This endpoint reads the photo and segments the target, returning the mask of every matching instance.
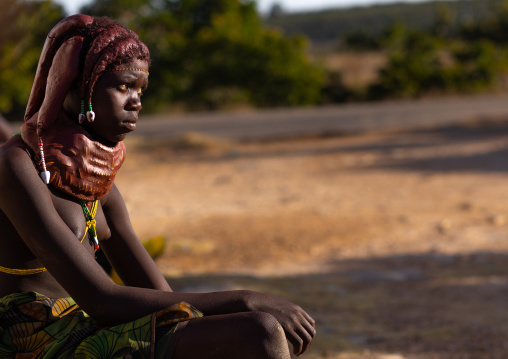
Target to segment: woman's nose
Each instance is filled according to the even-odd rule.
[[[139,111],[142,109],[142,105],[140,96],[136,93],[134,94],[129,99],[129,100],[127,104],[127,108],[125,109],[132,111]]]

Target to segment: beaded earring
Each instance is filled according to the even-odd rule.
[[[95,114],[93,110],[92,109],[92,103],[90,102],[88,103],[89,111],[86,112],[86,115],[88,122],[94,122],[95,118]]]
[[[81,100],[81,111],[78,117],[78,120],[80,124],[84,122],[85,118],[89,121],[87,122],[94,122],[95,118],[95,114],[93,110],[92,109],[92,104],[90,101],[88,104],[88,109],[89,109],[86,113],[86,117],[85,114],[85,109],[84,100]]]
[[[81,111],[78,117],[79,124],[83,123],[86,117],[85,115],[84,106],[84,100],[81,100]]]

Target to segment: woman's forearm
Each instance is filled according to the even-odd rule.
[[[204,293],[187,293],[169,292],[150,289],[115,285],[111,293],[102,296],[91,305],[89,303],[82,308],[90,315],[100,323],[104,325],[114,325],[134,320],[163,309],[180,302],[185,302],[195,307],[206,315],[216,315],[249,311],[248,301],[251,296],[253,296],[254,292],[244,290]]]

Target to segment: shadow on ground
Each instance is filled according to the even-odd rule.
[[[504,172],[508,171],[508,123],[502,122],[496,122],[492,123],[478,123],[474,125],[466,126],[458,126],[443,128],[420,132],[421,137],[426,139],[420,146],[438,147],[453,146],[454,144],[475,143],[490,140],[507,140],[503,146],[482,152],[463,153],[454,155],[438,154],[421,159],[402,159],[391,163],[373,167],[377,168],[410,171],[416,170],[420,171],[441,172],[481,171],[482,172]],[[383,150],[384,146],[380,146],[380,150]]]
[[[508,293],[508,254],[476,253],[462,256],[449,256],[433,254],[389,257],[363,260],[343,260],[330,264],[332,271],[322,274],[263,278],[237,275],[219,276],[200,276],[167,278],[175,291],[205,292],[219,290],[246,289],[256,290],[276,295],[301,305],[317,320],[318,335],[306,357],[311,358],[344,358],[338,353],[359,353],[354,358],[379,358],[361,353],[396,353],[402,358],[505,358],[508,351],[508,311],[505,306]]]

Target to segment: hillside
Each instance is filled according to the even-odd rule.
[[[363,32],[367,34],[378,34],[391,24],[395,22],[403,22],[413,28],[429,28],[436,19],[439,9],[447,9],[455,24],[481,19],[490,13],[505,0],[459,0],[457,1],[434,1],[414,4],[402,3],[364,7],[358,7],[343,9],[332,9],[313,12],[280,14],[276,16],[270,16],[264,21],[268,26],[280,29],[287,35],[306,35],[312,43],[318,45],[336,42],[344,34],[355,32]]]

